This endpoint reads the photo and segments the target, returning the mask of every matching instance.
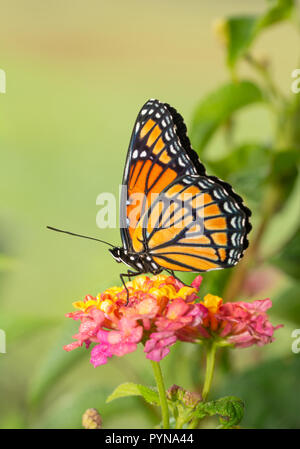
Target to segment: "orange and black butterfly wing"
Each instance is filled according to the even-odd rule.
[[[149,100],[142,108],[138,115],[131,137],[123,178],[121,199],[120,218],[121,235],[124,249],[133,250],[132,241],[134,232],[139,221],[151,203],[153,198],[161,192],[176,179],[188,174],[205,174],[204,166],[200,162],[197,155],[191,148],[189,139],[186,135],[186,128],[182,118],[172,107],[157,100]]]
[[[215,177],[206,175],[204,166],[200,162],[197,155],[191,148],[182,117],[171,107],[156,100],[150,100],[144,106],[138,116],[131,138],[123,179],[123,194],[121,200],[121,232],[124,248],[135,253],[146,253],[150,255],[154,264],[167,269],[182,271],[204,271],[233,266],[239,260],[248,244],[247,235],[251,228],[249,221],[250,211],[245,207],[241,198],[232,190],[231,186]]]
[[[245,249],[248,245],[247,234],[250,229],[248,209],[242,204],[240,199],[218,179],[214,177],[186,175],[166,188],[150,207],[139,224],[143,230],[143,236],[148,252],[156,264],[167,269],[178,271],[206,271],[230,267],[236,264],[242,256]],[[137,227],[136,236],[141,235],[141,231]]]

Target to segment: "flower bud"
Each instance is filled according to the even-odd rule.
[[[223,18],[218,18],[220,19],[216,19],[213,23],[213,32],[218,41],[224,46],[228,46],[229,36],[228,24],[227,21]]]
[[[166,392],[167,398],[172,401],[177,400],[178,398],[178,394],[180,390],[184,391],[183,388],[175,384],[173,384]]]
[[[186,391],[183,397],[182,403],[183,402],[187,407],[191,408],[194,408],[202,399],[202,395],[199,393],[194,392]]]
[[[101,429],[102,425],[102,420],[101,416],[97,410],[98,409],[92,408],[88,408],[85,412],[82,417],[82,426],[86,429]]]

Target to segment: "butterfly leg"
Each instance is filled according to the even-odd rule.
[[[172,275],[175,279],[183,284],[188,287],[189,287],[191,286],[184,283],[184,282],[175,275],[174,271],[170,269],[166,269],[167,272]]]
[[[125,289],[127,294],[127,299],[126,306],[128,305],[129,301],[129,292],[124,280],[124,277],[127,277],[129,279],[132,277],[136,276],[140,274],[139,272],[134,272],[129,270],[127,271],[129,272],[120,274],[120,278]]]

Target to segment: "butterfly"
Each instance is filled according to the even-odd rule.
[[[159,274],[163,269],[174,275],[174,271],[191,272],[200,272],[232,267],[239,261],[248,245],[247,235],[251,229],[249,219],[251,212],[243,203],[242,198],[235,193],[230,185],[214,176],[208,176],[196,153],[192,148],[182,116],[172,107],[155,99],[148,100],[138,114],[131,137],[123,177],[123,187],[120,207],[122,247],[116,247],[109,250],[117,262],[123,262],[131,268],[126,274],[121,274],[121,279],[124,285],[124,277],[130,277],[143,273]]]
[[[122,243],[121,247],[112,246],[109,250],[116,261],[125,263],[130,269],[119,276],[128,294],[124,279],[145,273],[158,274],[164,270],[175,276],[175,271],[188,272],[201,272],[232,267],[238,263],[248,245],[247,235],[251,229],[249,218],[252,212],[244,205],[241,197],[235,193],[230,185],[214,176],[207,175],[204,165],[200,161],[197,154],[192,148],[182,116],[172,107],[155,99],[151,99],[144,104],[138,115],[132,132],[124,170],[120,207],[120,228]],[[74,235],[75,234],[49,227],[54,230]]]

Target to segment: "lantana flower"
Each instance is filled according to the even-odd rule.
[[[72,337],[76,340],[64,347],[67,352],[85,344],[87,348],[94,343],[91,353],[91,362],[95,367],[107,363],[108,358],[114,356],[122,356],[136,350],[138,343],[142,343],[147,358],[154,361],[160,361],[169,353],[170,348],[177,340],[194,343],[201,342],[210,339],[216,339],[236,347],[246,347],[254,344],[263,345],[273,341],[273,333],[279,326],[273,327],[269,321],[266,312],[272,304],[269,299],[248,303],[244,302],[228,303],[223,304],[222,298],[208,294],[201,302],[198,292],[202,280],[202,276],[197,276],[190,286],[186,286],[172,276],[160,275],[152,277],[141,276],[126,284],[129,294],[129,300],[127,305],[127,293],[124,287],[111,287],[95,297],[88,295],[82,301],[78,301],[73,304],[77,311],[68,313],[67,317],[80,321],[79,332]]]
[[[270,343],[274,341],[273,332],[283,325],[273,326],[270,322],[266,312],[272,305],[271,299],[257,300],[250,302],[230,302],[223,304],[222,298],[209,294],[204,297],[203,303],[208,311],[208,316],[204,322],[204,326],[216,335],[225,340],[235,347],[243,348],[251,346],[255,344],[261,346]]]

